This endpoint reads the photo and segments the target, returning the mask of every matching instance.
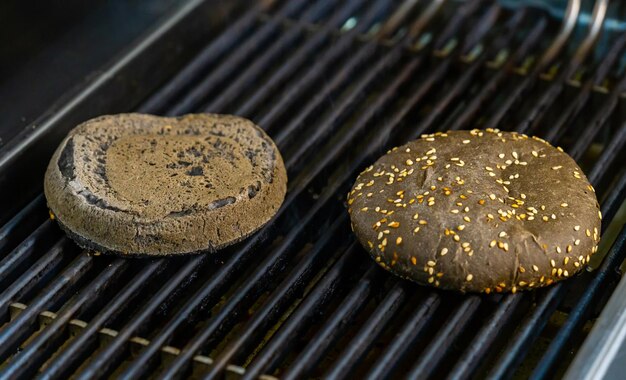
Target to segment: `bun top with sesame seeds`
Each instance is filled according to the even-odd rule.
[[[399,276],[420,283],[463,292],[510,292],[544,286],[571,276],[580,271],[596,251],[600,236],[601,216],[593,188],[579,167],[570,156],[541,139],[511,132],[488,129],[430,134],[391,150],[359,175],[347,199],[352,226],[360,242],[370,253],[379,265]]]
[[[160,255],[183,254],[215,250],[239,241],[258,229],[274,215],[282,203],[286,190],[286,171],[279,151],[269,136],[249,120],[229,115],[200,114],[169,118],[138,114],[122,114],[97,117],[74,128],[61,143],[51,160],[46,173],[44,187],[49,209],[64,230],[82,246],[99,251],[130,255]]]

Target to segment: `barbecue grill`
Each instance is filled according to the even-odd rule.
[[[591,327],[602,311],[621,278],[620,266],[626,254],[623,206],[626,195],[626,80],[624,55],[626,35],[614,21],[609,26],[606,0],[589,4],[572,0],[559,18],[542,8],[486,1],[274,0],[235,3],[193,0],[176,9],[89,82],[64,97],[30,127],[13,135],[0,150],[0,369],[4,378],[168,377],[294,379],[308,377],[355,378],[495,378],[564,376]],[[561,147],[577,160],[595,187],[601,205],[603,241],[590,269],[570,280],[540,290],[513,294],[463,295],[419,286],[396,278],[377,267],[353,238],[343,202],[356,174],[387,149],[423,133],[473,127],[511,130],[538,135]],[[42,192],[44,168],[60,140],[77,123],[102,114],[130,111],[175,115],[193,112],[235,113],[254,120],[272,136],[283,153],[290,178],[287,197],[276,218],[260,232],[240,244],[215,254],[151,260],[100,256],[78,249],[48,217]],[[582,361],[604,360],[610,370],[612,356],[597,357],[588,348]],[[605,326],[599,334],[624,325]]]

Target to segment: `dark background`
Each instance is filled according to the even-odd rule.
[[[168,13],[185,0],[70,0],[24,1],[0,1],[0,116],[0,147],[27,125],[31,123],[70,89],[81,84],[109,62],[127,46]]]

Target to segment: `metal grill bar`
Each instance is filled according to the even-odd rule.
[[[209,64],[214,59],[221,57],[239,41],[247,33],[251,30],[259,15],[260,9],[253,7],[242,16],[234,22],[206,47],[203,50],[169,81],[138,107],[137,111],[142,113],[159,112],[165,109],[171,99],[180,94]]]
[[[270,46],[268,50],[257,60],[253,62],[251,66],[247,68],[246,72],[236,78],[226,90],[200,108],[209,111],[215,111],[224,112],[231,103],[256,81],[261,77],[264,72],[271,69],[271,65],[285,53],[297,41],[301,39],[305,36],[305,32],[302,28],[298,28],[291,33],[282,34],[280,38]],[[357,9],[361,2],[359,1],[351,1],[345,3],[339,11],[335,13],[331,19],[325,23],[328,28],[333,29],[339,28],[343,22],[351,16]],[[322,9],[311,9],[304,16],[304,22],[316,23],[321,15],[331,4],[331,2],[325,3],[321,2]],[[319,48],[319,44],[324,40],[324,33],[320,33],[320,37],[314,47]]]
[[[350,292],[342,303],[330,317],[328,321],[324,324],[323,328],[307,346],[300,357],[296,359],[293,365],[285,375],[286,379],[302,378],[300,376],[307,376],[301,372],[306,373],[316,366],[323,358],[330,348],[332,344],[338,340],[342,331],[341,326],[350,324],[353,319],[357,316],[364,307],[374,287],[381,279],[381,273],[375,268],[371,267],[364,276]]]
[[[546,139],[551,140],[556,140],[560,138],[562,133],[566,130],[566,126],[572,124],[576,116],[580,114],[584,106],[588,101],[594,87],[600,85],[608,75],[609,71],[621,55],[620,55],[626,46],[626,34],[623,34],[613,45],[611,49],[607,54],[606,58],[601,62],[593,76],[584,84],[575,100],[573,100],[565,111],[549,130],[546,135]]]
[[[272,19],[267,23],[263,23],[259,29],[254,31],[253,35],[242,44],[220,64],[219,68],[212,70],[208,76],[203,79],[188,92],[166,112],[166,115],[178,115],[186,113],[195,108],[200,104],[211,91],[222,84],[235,73],[236,69],[242,66],[250,52],[258,49],[279,32],[280,22],[278,19]],[[292,17],[297,15],[301,11],[305,4],[303,1],[291,1],[277,12],[278,17]]]
[[[39,195],[4,225],[0,230],[0,257],[4,258],[4,255],[24,238],[28,232],[34,229],[46,219],[41,215],[45,215],[44,199],[43,195]]]
[[[4,327],[0,333],[0,360],[4,361],[13,352],[17,350],[18,346],[31,332],[32,325],[41,311],[50,309],[53,304],[68,293],[71,288],[91,269],[92,261],[86,256],[80,256],[75,260],[77,265],[68,270],[64,271],[62,275],[51,284],[36,298],[31,302],[27,310],[23,312],[10,324]]]
[[[23,298],[25,294],[30,293],[33,289],[39,285],[39,279],[52,273],[57,272],[64,260],[63,252],[63,247],[66,241],[63,239],[52,246],[50,250],[46,251],[44,255],[31,266],[28,271],[12,283],[10,287],[4,287],[5,291],[0,294],[0,310],[3,314],[3,320],[9,320],[9,306],[13,299]]]
[[[449,345],[453,344],[457,337],[465,328],[471,320],[471,315],[480,308],[481,300],[478,296],[468,296],[456,306],[453,312],[445,322],[435,338],[417,360],[415,365],[410,369],[407,375],[407,379],[429,378],[443,359]]]
[[[289,277],[284,280],[268,298],[267,302],[254,314],[253,318],[238,335],[234,341],[222,350],[221,354],[215,358],[211,369],[207,374],[207,378],[218,376],[234,358],[237,354],[248,350],[253,342],[259,340],[259,333],[265,331],[293,302],[295,297],[302,292],[307,283],[307,279],[313,275],[313,268],[323,263],[327,255],[332,252],[331,262],[335,261],[344,251],[344,247],[340,246],[333,252],[327,246],[333,239],[334,235],[328,234],[326,237],[317,242],[315,248],[307,254],[306,258],[291,271]],[[337,227],[347,222],[343,217],[335,222],[331,229],[338,231]],[[186,347],[186,351],[194,352],[200,347]],[[206,339],[196,339],[192,344],[202,344]]]
[[[333,294],[337,291],[340,284],[345,281],[346,273],[356,272],[354,263],[357,254],[361,254],[357,245],[353,243],[339,261],[332,266],[307,297],[275,334],[270,341],[247,368],[242,380],[254,380],[268,368],[275,368],[280,361],[296,343],[295,337],[299,335],[311,319],[330,299]],[[345,270],[351,267],[350,271]]]
[[[406,284],[397,283],[385,297],[384,301],[381,303],[363,326],[356,337],[349,343],[347,348],[339,356],[340,359],[332,366],[327,375],[330,378],[346,378],[363,359],[365,355],[376,339],[387,325],[401,305],[407,296],[407,292],[405,288]]]
[[[403,326],[399,329],[399,333],[394,337],[391,343],[377,361],[366,377],[368,380],[387,379],[392,377],[399,364],[410,352],[406,347],[413,347],[420,337],[424,335],[425,329],[432,320],[440,304],[440,299],[436,294],[430,293],[419,306],[414,309],[413,313]]]
[[[204,346],[221,339],[224,334],[224,330],[232,326],[235,322],[234,317],[243,312],[245,308],[257,298],[264,289],[262,285],[265,281],[262,277],[274,276],[277,268],[254,273],[255,277],[248,278],[244,285],[237,289],[234,295],[223,308],[210,319],[210,323],[186,345],[175,360],[171,362],[162,376],[166,378],[181,374],[194,355]],[[314,250],[307,253],[307,257],[301,261],[292,273],[308,272],[312,270],[311,265],[317,261],[322,261],[323,253],[331,252],[326,245],[330,242],[330,238],[336,236],[341,227],[346,227],[347,220],[346,216],[340,216],[338,220],[329,228],[321,238],[322,244],[318,244]],[[274,263],[280,256],[280,252],[276,252],[258,266],[262,268],[269,266],[278,266]],[[301,276],[295,276],[291,283],[285,284],[285,289],[290,289],[298,285],[303,285]],[[288,240],[284,246],[289,247]],[[134,374],[127,371],[128,376]],[[284,303],[289,299],[283,299]]]
[[[26,350],[15,358],[8,367],[4,368],[4,376],[19,378],[32,377],[40,366],[45,362],[47,356],[54,352],[53,347],[60,343],[68,323],[72,317],[82,310],[91,308],[103,293],[130,265],[127,260],[118,259],[112,263],[95,279],[69,302],[63,308],[57,315],[53,322],[32,341],[28,345]],[[28,310],[21,313],[26,314]]]
[[[115,319],[118,313],[129,306],[131,302],[139,296],[142,287],[152,278],[158,275],[158,273],[165,269],[168,261],[156,261],[149,264],[136,275],[133,281],[120,292],[116,296],[112,301],[105,306],[95,319],[91,320],[82,333],[76,336],[69,346],[64,348],[55,361],[47,366],[42,374],[43,378],[67,378],[78,367],[79,363],[85,359],[96,348],[98,331],[108,322]],[[29,350],[30,346],[26,348]]]

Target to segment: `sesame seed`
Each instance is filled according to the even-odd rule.
[[[532,267],[534,271],[538,271],[539,270],[538,266],[534,265],[532,265]]]
[[[554,260],[552,258],[550,261],[551,266],[554,267],[556,266],[556,264]]]
[[[497,156],[501,159],[503,159],[505,156],[505,154],[502,153]]]
[[[435,261],[429,260],[427,263],[428,266],[432,267],[436,265]]]
[[[447,248],[443,248],[440,253],[441,256],[445,256],[448,252],[448,249]]]
[[[512,152],[512,156],[516,159],[520,158],[519,157],[517,153],[518,152],[513,151],[515,152]]]
[[[571,253],[571,252],[573,248],[571,245],[567,245],[566,251],[567,253]]]
[[[536,151],[532,151],[531,153],[534,157],[538,157],[538,152]]]
[[[559,253],[563,252],[562,251],[560,247],[558,245],[556,248],[556,252]]]
[[[463,140],[463,144],[467,144],[470,143],[470,140]]]
[[[420,220],[418,223],[421,225],[426,225],[427,223],[427,221],[425,220]]]
[[[545,223],[546,222],[550,219],[546,216],[543,216],[542,219]]]
[[[466,277],[466,281],[468,282],[472,281],[473,277],[473,275],[472,274],[468,274]]]
[[[581,230],[580,229],[580,227],[581,226],[578,225],[574,226],[574,230],[577,231]]]
[[[560,206],[563,207],[568,207],[568,204],[564,202],[563,204],[562,202]]]
[[[492,193],[493,194],[489,194],[489,197],[491,200],[495,200],[496,199],[496,195]]]
[[[563,261],[564,265],[567,265],[569,261],[569,257],[565,257]]]
[[[417,227],[412,231],[415,233],[419,232],[420,228],[419,226]]]
[[[489,245],[490,247],[494,247],[497,243],[497,242],[496,240],[492,240]]]
[[[417,264],[417,260],[416,257],[411,257],[411,261],[413,265],[416,265]]]
[[[402,237],[397,237],[396,241],[396,245],[401,245],[402,243]]]
[[[507,236],[506,232],[505,231],[501,231],[498,236],[501,238]]]
[[[460,237],[458,235],[454,235],[453,238],[453,240],[458,241],[456,242],[460,241]]]
[[[400,223],[396,221],[392,222],[391,222],[387,225],[390,227],[394,228],[398,228],[400,225]]]
[[[464,216],[463,219],[467,222],[471,222],[471,220],[468,216]]]
[[[417,213],[413,215],[413,219],[416,220],[419,218],[419,214]]]
[[[384,248],[387,244],[387,238],[384,238],[382,242],[381,243],[381,244]]]
[[[562,166],[554,166],[553,165],[552,170],[558,170],[562,168]]]
[[[406,164],[410,166],[414,164],[414,163],[411,159],[407,159],[406,162]]]
[[[576,239],[574,242],[574,245],[578,246],[580,243],[580,239]]]
[[[554,220],[556,220],[556,215],[555,214],[551,214],[551,218]]]
[[[589,229],[588,230],[587,228],[585,232],[586,236],[590,237],[591,235],[591,233]]]
[[[465,229],[465,225],[460,225],[456,228],[460,231],[461,231]]]

